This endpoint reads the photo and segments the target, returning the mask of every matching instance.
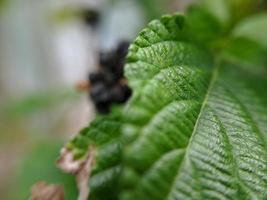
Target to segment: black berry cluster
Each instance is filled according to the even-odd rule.
[[[86,25],[94,27],[96,27],[97,23],[98,24],[100,16],[99,12],[95,10],[86,9],[82,11],[82,18]]]
[[[108,52],[100,52],[100,58],[99,60],[100,68],[97,72],[89,74],[90,90],[90,96],[95,105],[98,112],[103,114],[109,112],[112,105],[115,104],[120,104],[126,102],[131,95],[131,91],[126,82],[123,76],[123,70],[125,62],[125,58],[127,54],[129,43],[127,42],[120,42],[116,49]]]

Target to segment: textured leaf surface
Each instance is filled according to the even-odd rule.
[[[152,21],[138,36],[134,43],[130,46],[125,73],[129,83],[133,90],[133,95],[121,114],[98,118],[88,128],[83,130],[68,146],[77,159],[83,159],[87,156],[89,146],[94,146],[97,152],[96,159],[90,184],[92,191],[91,199],[152,200],[204,200],[208,199],[235,200],[247,199],[263,200],[267,199],[267,92],[267,73],[261,67],[266,67],[266,49],[263,35],[254,30],[266,22],[252,18],[245,19],[232,31],[231,27],[237,23],[228,20],[243,18],[246,10],[234,13],[236,10],[235,5],[240,5],[240,0],[226,1],[217,0],[200,7],[193,7],[189,10],[187,18],[179,14],[165,16],[158,20]],[[224,4],[224,9],[221,13],[211,12],[212,8]],[[252,3],[252,0],[247,0],[244,6],[247,10]]]
[[[94,200],[103,199],[111,200],[113,199],[117,199],[119,186],[118,182],[118,178],[121,172],[121,166],[120,162],[121,156],[121,149],[120,134],[121,120],[118,113],[109,116],[99,117],[91,123],[89,127],[81,131],[79,135],[72,140],[67,146],[68,150],[72,151],[76,159],[82,159],[86,157],[89,148],[91,147],[95,148],[96,156],[93,168],[89,186],[91,191],[90,198]]]
[[[135,92],[127,108],[124,116],[127,122],[123,126],[124,137],[127,142],[124,151],[124,158],[125,166],[123,181],[127,184],[121,196],[122,199],[232,199],[267,199],[267,147],[266,143],[267,129],[267,116],[266,101],[258,90],[267,86],[265,80],[259,78],[255,79],[250,73],[219,59],[214,63],[204,49],[193,44],[191,39],[186,38],[188,29],[186,24],[180,15],[174,16],[166,16],[159,20],[153,21],[138,37],[136,42],[130,47],[129,62],[126,68],[126,74]],[[158,38],[158,40],[153,40],[149,38]]]

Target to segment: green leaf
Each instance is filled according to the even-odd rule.
[[[84,159],[88,153],[88,147],[95,147],[97,154],[90,185],[92,191],[91,198],[95,199],[148,200],[178,199],[193,200],[220,199],[224,200],[237,199],[251,199],[262,200],[267,198],[267,95],[265,91],[267,86],[267,74],[256,65],[266,66],[264,55],[266,50],[255,40],[247,35],[229,34],[232,30],[225,30],[223,25],[206,10],[200,6],[199,10],[190,10],[187,18],[180,14],[167,15],[158,20],[153,21],[141,31],[129,49],[125,74],[134,93],[122,112],[98,118],[87,128],[82,131],[68,146],[78,160]],[[206,22],[198,23],[198,18]]]
[[[235,27],[233,31],[233,35],[237,37],[244,37],[251,40],[256,42],[261,45],[266,49],[267,49],[267,42],[266,38],[267,34],[267,14],[265,13],[260,13],[262,14],[254,15],[253,15],[243,20]]]
[[[267,14],[256,14],[258,15],[253,15],[242,20],[234,27],[229,36],[228,41],[223,40],[224,44],[223,55],[227,60],[244,67],[262,68],[266,67],[267,60],[266,56],[267,52],[267,45],[266,41],[267,29]]]
[[[266,95],[258,92],[259,88],[263,89],[266,85],[266,78],[253,76],[251,72],[230,64],[218,56],[214,56],[216,62],[212,62],[212,59],[204,48],[194,44],[186,34],[190,29],[181,15],[164,16],[161,20],[154,21],[140,34],[130,49],[126,73],[130,83],[134,89],[134,95],[124,113],[123,136],[127,143],[124,147],[124,163],[123,182],[126,186],[121,195],[121,199],[217,199],[267,199],[267,120]]]
[[[249,15],[257,13],[260,11],[264,10],[265,6],[264,4],[266,4],[265,0],[224,0],[228,3],[231,13],[231,21],[235,23],[236,22],[240,21],[243,18],[248,16]]]
[[[104,199],[111,200],[116,199],[118,195],[119,186],[118,182],[121,171],[121,167],[120,163],[121,157],[121,142],[119,138],[121,133],[120,129],[121,123],[119,112],[113,114],[109,116],[99,116],[92,122],[88,128],[83,129],[77,137],[76,137],[66,145],[68,150],[72,151],[76,160],[81,160],[85,159],[88,153],[89,148],[91,147],[95,148],[96,154],[94,165],[92,169],[92,174],[90,180],[90,199],[96,200],[100,199]]]
[[[224,29],[224,24],[218,20],[221,20],[217,18],[207,9],[207,8],[199,6],[191,6],[187,11],[187,21],[190,27],[190,30],[193,34],[194,32],[193,36],[197,41],[202,43],[204,45],[212,47],[213,43],[221,37],[222,37]]]
[[[260,68],[265,69],[267,61],[266,53],[267,53],[266,49],[262,47],[263,46],[259,44],[246,38],[240,37],[232,37],[228,42],[228,44],[226,44],[225,48],[222,53],[222,56],[230,62],[234,63],[242,67],[251,68],[251,67],[256,68]]]
[[[58,88],[51,90],[38,92],[30,94],[29,94],[22,98],[13,100],[10,100],[2,105],[0,107],[1,112],[11,118],[17,118],[21,117],[30,116],[39,112],[53,108],[58,105],[61,104],[63,99],[66,101],[72,101],[77,100],[79,96],[75,91],[67,89]]]
[[[231,16],[230,10],[230,6],[228,2],[225,0],[203,0],[202,5],[203,3],[203,7],[219,20],[222,24],[227,25],[225,24],[229,23]]]

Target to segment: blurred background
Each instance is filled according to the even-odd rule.
[[[64,184],[67,199],[76,199],[76,190],[73,177],[63,174],[56,168],[55,163],[61,146],[76,134],[82,128],[86,126],[95,115],[95,110],[93,105],[89,100],[87,93],[79,93],[74,87],[78,81],[88,79],[88,73],[97,69],[99,64],[99,52],[111,50],[122,40],[132,41],[143,26],[153,18],[157,18],[162,14],[184,9],[190,1],[186,0],[0,0],[0,199],[7,200],[17,200],[28,199],[31,186],[38,181],[45,181],[51,183]]]

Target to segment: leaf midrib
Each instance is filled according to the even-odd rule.
[[[198,126],[200,118],[203,112],[206,105],[207,105],[208,99],[215,83],[217,81],[221,64],[221,59],[219,58],[217,58],[214,63],[215,66],[212,73],[210,82],[206,93],[200,110],[196,121],[190,138],[187,146],[185,149],[185,154],[183,159],[178,170],[177,174],[173,180],[172,184],[168,193],[166,199],[170,199],[171,192],[174,190],[175,183],[180,174],[181,169],[182,169],[186,162],[185,161],[188,157],[190,147]]]

